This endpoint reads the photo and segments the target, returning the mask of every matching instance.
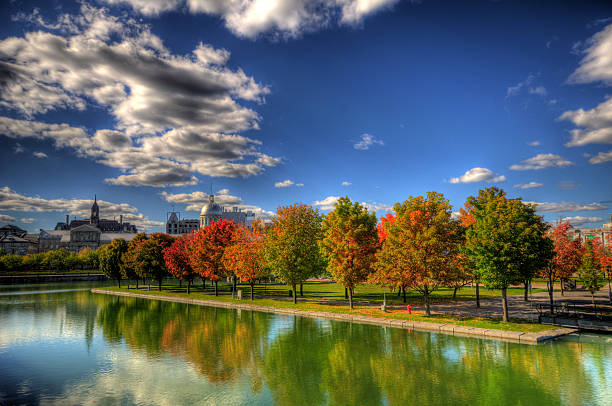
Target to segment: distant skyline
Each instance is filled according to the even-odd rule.
[[[539,204],[538,211],[548,221],[567,219],[577,226],[598,226],[607,221],[612,207],[612,8],[610,1],[495,1],[303,0],[226,2],[218,0],[146,0],[36,1],[13,0],[1,4],[0,41],[0,224],[11,223],[33,232],[53,227],[67,215],[86,218],[96,193],[102,218],[120,218],[150,231],[164,231],[167,212],[173,207],[187,218],[197,218],[211,188],[222,205],[240,206],[268,219],[279,206],[301,201],[327,212],[341,195],[363,202],[381,218],[396,202],[432,191],[442,192],[459,211],[467,197],[492,184],[502,188],[511,196]]]

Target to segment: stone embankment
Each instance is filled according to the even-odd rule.
[[[241,303],[187,298],[183,297],[154,295],[131,292],[122,292],[99,289],[90,289],[94,293],[123,296],[183,303],[206,306],[228,308],[284,314],[290,314],[304,317],[321,318],[368,324],[441,333],[460,336],[486,338],[528,344],[537,344],[579,331],[575,329],[559,328],[536,333],[532,332],[525,333],[521,332],[479,328],[456,325],[385,318],[372,317],[368,316],[316,311],[309,311]]]

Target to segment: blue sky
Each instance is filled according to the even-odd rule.
[[[17,1],[3,2],[0,42],[0,223],[11,222],[32,231],[52,227],[67,215],[86,217],[94,193],[100,201],[103,218],[123,217],[150,231],[160,230],[172,205],[187,218],[195,218],[211,187],[222,203],[245,207],[266,218],[280,205],[304,202],[327,211],[338,195],[367,203],[381,217],[396,202],[433,190],[442,192],[458,210],[469,195],[495,184],[512,196],[539,203],[539,211],[549,221],[568,217],[575,225],[598,226],[607,220],[612,200],[612,6],[606,1],[561,2],[493,1],[302,0],[229,2],[218,0],[93,0],[89,2]]]

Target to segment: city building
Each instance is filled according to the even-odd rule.
[[[37,252],[38,248],[38,236],[34,234],[28,234],[27,231],[20,228],[14,225],[7,224],[4,226],[0,227],[0,249],[4,254],[24,255]]]
[[[609,213],[609,222],[597,228],[585,228],[575,227],[573,230],[573,239],[578,238],[582,239],[584,243],[585,242],[594,238],[600,238],[600,239],[606,247],[612,247],[612,213]]]
[[[123,222],[123,215],[120,215],[119,221],[107,219],[100,219],[99,207],[97,203],[97,196],[95,196],[91,210],[90,219],[76,219],[70,220],[69,215],[66,215],[66,222],[60,222],[55,226],[55,230],[70,230],[88,224],[97,227],[100,231],[105,232],[133,233],[137,233],[137,227],[127,222]]]
[[[205,227],[221,219],[224,219],[229,221],[233,220],[237,224],[241,224],[247,226],[251,224],[255,217],[254,213],[250,211],[244,211],[236,206],[229,208],[224,207],[214,201],[214,195],[210,194],[208,202],[202,207],[199,220],[195,219],[179,219],[179,213],[175,212],[171,212],[166,225],[166,232],[169,234],[185,234],[193,231],[197,231],[201,228]]]

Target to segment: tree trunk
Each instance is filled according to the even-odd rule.
[[[202,287],[204,291],[206,288],[206,279],[204,278],[202,278]]]
[[[429,291],[427,290],[425,290],[424,295],[425,299],[426,311],[426,316],[431,316],[430,306],[429,297]]]
[[[187,294],[190,294],[191,280],[188,280],[187,283]]]
[[[456,300],[456,296],[457,290],[458,289],[456,285],[454,288],[454,290],[452,298],[453,301]]]
[[[292,291],[293,297],[293,303],[296,304],[297,304],[297,299],[296,284],[294,284],[292,285],[293,289]]]
[[[524,281],[524,301],[527,302],[528,300],[528,281]]]
[[[117,279],[118,283],[118,287],[121,288],[121,279],[119,278]]]
[[[162,291],[162,281],[161,277],[158,281],[158,285],[159,291]]]
[[[232,286],[233,292],[237,292],[237,277],[235,276],[232,277],[233,281],[233,288]]]
[[[564,279],[561,279],[560,281],[561,295],[564,296],[564,290],[563,283]]]
[[[303,297],[303,283],[300,283],[300,296]]]
[[[348,289],[349,295],[349,305],[350,309],[353,309],[353,293],[351,288]]]
[[[348,288],[345,287],[345,292],[344,297],[345,295],[345,300],[348,300]]]
[[[592,303],[595,308],[594,292],[591,292],[592,298]]]
[[[554,284],[554,280],[553,280],[549,278],[548,284],[548,288],[550,304],[550,310],[551,314],[554,314],[554,302],[553,298]]]
[[[138,291],[139,287],[139,280],[140,279],[136,278],[136,288]]]
[[[401,287],[402,293],[402,298],[404,305],[406,302],[406,290],[405,286],[403,286]]]
[[[179,288],[182,288],[182,279],[179,279]]]
[[[251,300],[254,300],[254,284],[252,281],[250,285],[251,287]]]
[[[214,293],[215,291],[215,296],[218,296],[218,281],[216,280],[214,282],[215,286]]]
[[[476,307],[478,308],[482,307],[480,305],[479,288],[479,281],[477,278],[476,283]]]
[[[502,288],[501,290],[502,296],[502,302],[503,320],[504,322],[508,322],[509,316],[508,317],[508,312],[507,295],[506,288]]]

